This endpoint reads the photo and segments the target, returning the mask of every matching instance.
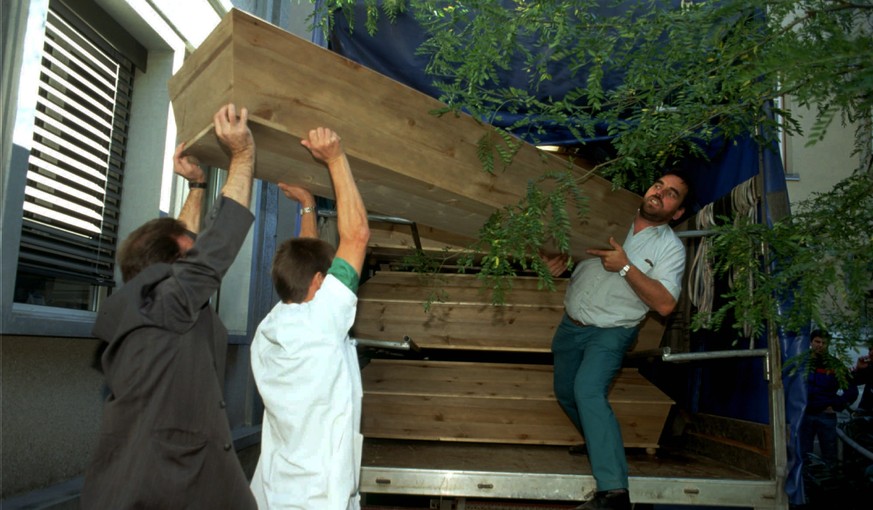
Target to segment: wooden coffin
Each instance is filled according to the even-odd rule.
[[[477,155],[477,142],[494,129],[466,115],[433,116],[430,112],[445,106],[441,102],[234,8],[168,82],[179,138],[188,143],[188,152],[211,166],[226,167],[227,160],[212,132],[212,114],[228,101],[248,108],[257,147],[256,178],[301,183],[320,196],[333,197],[327,172],[298,142],[312,128],[325,125],[340,133],[360,190],[370,212],[400,217],[471,240],[476,239],[480,228],[495,209],[519,203],[529,182],[549,171],[568,168],[568,162],[525,143],[510,166],[486,173]],[[605,246],[609,235],[623,240],[641,198],[625,190],[613,190],[610,182],[576,167],[590,211],[586,220],[573,224],[572,255],[582,258],[586,247]]]
[[[399,439],[524,444],[569,445],[583,443],[583,439],[556,401],[552,389],[552,366],[545,365],[508,364],[430,361],[373,360],[362,371],[364,390],[362,432],[365,437]],[[625,447],[655,449],[659,444],[659,439],[673,401],[639,374],[636,369],[623,368],[609,392],[610,403],[619,422]]]
[[[510,352],[550,352],[551,340],[564,312],[563,300],[568,280],[557,279],[555,291],[540,289],[537,277],[519,277],[511,279],[512,290],[506,294],[504,305],[493,306],[491,293],[475,275],[453,274],[448,273],[429,278],[407,272],[380,271],[360,286],[357,316],[352,329],[353,336],[364,339],[399,341],[406,335],[423,349],[457,349]],[[666,326],[651,312],[643,324],[631,351],[642,351],[658,349]]]

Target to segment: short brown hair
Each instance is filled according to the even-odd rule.
[[[186,234],[186,228],[183,222],[173,218],[159,218],[150,221],[133,231],[123,242],[118,254],[117,260],[121,270],[123,281],[127,282],[148,266],[158,263],[172,263],[182,255],[176,238]]]
[[[335,252],[332,245],[322,240],[314,238],[296,238],[287,240],[279,246],[273,260],[272,273],[273,284],[281,300],[286,303],[301,303],[306,298],[312,278],[318,273],[326,274],[332,262]]]

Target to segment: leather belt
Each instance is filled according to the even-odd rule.
[[[575,325],[579,327],[586,327],[590,325],[588,325],[583,322],[576,320],[569,315],[565,309],[565,314],[570,321]]]

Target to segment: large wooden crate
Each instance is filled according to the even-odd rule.
[[[364,399],[363,405],[362,432],[366,437],[492,443],[573,445],[585,442],[556,401],[552,388],[553,369],[548,365],[508,364],[431,361],[373,360],[363,371]],[[619,422],[626,447],[657,448],[662,429],[673,401],[639,374],[636,369],[624,368],[614,383],[609,394],[610,403]]]
[[[210,165],[226,168],[227,160],[212,132],[212,114],[228,101],[248,108],[257,148],[256,178],[301,183],[320,196],[333,196],[327,172],[298,142],[313,128],[326,125],[340,133],[368,211],[405,218],[467,240],[478,238],[478,231],[495,209],[519,203],[529,182],[551,171],[569,168],[569,162],[524,143],[511,165],[487,174],[477,155],[477,144],[484,135],[493,135],[493,128],[464,114],[436,117],[429,112],[445,107],[441,102],[234,8],[168,82],[180,140],[188,142],[188,152]],[[572,254],[579,258],[587,257],[584,248],[607,245],[608,236],[624,239],[641,198],[625,190],[613,190],[611,183],[574,166],[591,211],[586,220],[573,223]]]
[[[584,441],[556,402],[552,389],[552,366],[546,365],[479,362],[374,360],[363,369],[364,403],[362,430],[366,437],[446,441],[570,445]],[[406,272],[378,272],[362,285],[359,291],[358,313],[351,333],[358,338],[398,341],[406,335],[424,350],[434,353],[456,350],[479,351],[485,355],[511,352],[549,353],[553,333],[562,316],[566,280],[558,280],[555,291],[541,290],[535,277],[515,277],[503,305],[492,305],[490,294],[473,275],[443,274],[433,279]],[[608,395],[627,447],[655,449],[673,402],[634,369],[623,368]],[[657,321],[648,321],[636,350],[657,348],[665,327]]]
[[[455,349],[508,352],[550,352],[551,340],[564,312],[563,300],[568,280],[558,278],[554,291],[539,288],[540,283],[536,277],[518,277],[511,279],[512,290],[506,294],[504,305],[492,305],[492,294],[475,275],[455,274],[440,274],[433,277],[422,277],[415,273],[380,271],[361,286],[359,293],[358,312],[352,331],[358,338],[398,341],[407,336],[424,349]],[[649,313],[631,350],[637,352],[658,349],[666,327],[655,313]]]

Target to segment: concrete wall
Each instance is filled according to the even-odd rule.
[[[83,474],[97,441],[105,392],[102,374],[94,368],[95,352],[100,342],[94,339],[17,336],[3,335],[0,340],[0,384],[2,391],[0,414],[2,418],[2,451],[0,457],[3,499],[79,477]],[[251,417],[245,410],[250,398],[248,380],[248,345],[231,345],[228,352],[226,397],[229,417],[234,428],[242,428]]]
[[[81,475],[96,443],[101,414],[103,381],[102,374],[92,367],[97,340],[40,337],[3,336],[0,347],[2,359],[2,478],[2,498],[38,487],[43,487]]]
[[[823,139],[808,147],[806,145],[810,139],[808,135],[812,129],[816,112],[790,105],[790,99],[786,106],[791,109],[799,119],[804,135],[789,138],[784,146],[786,172],[796,176],[786,182],[789,198],[792,204],[808,199],[813,193],[830,191],[836,183],[850,176],[860,163],[860,155],[853,155],[856,124],[843,125],[839,118],[835,119]]]

